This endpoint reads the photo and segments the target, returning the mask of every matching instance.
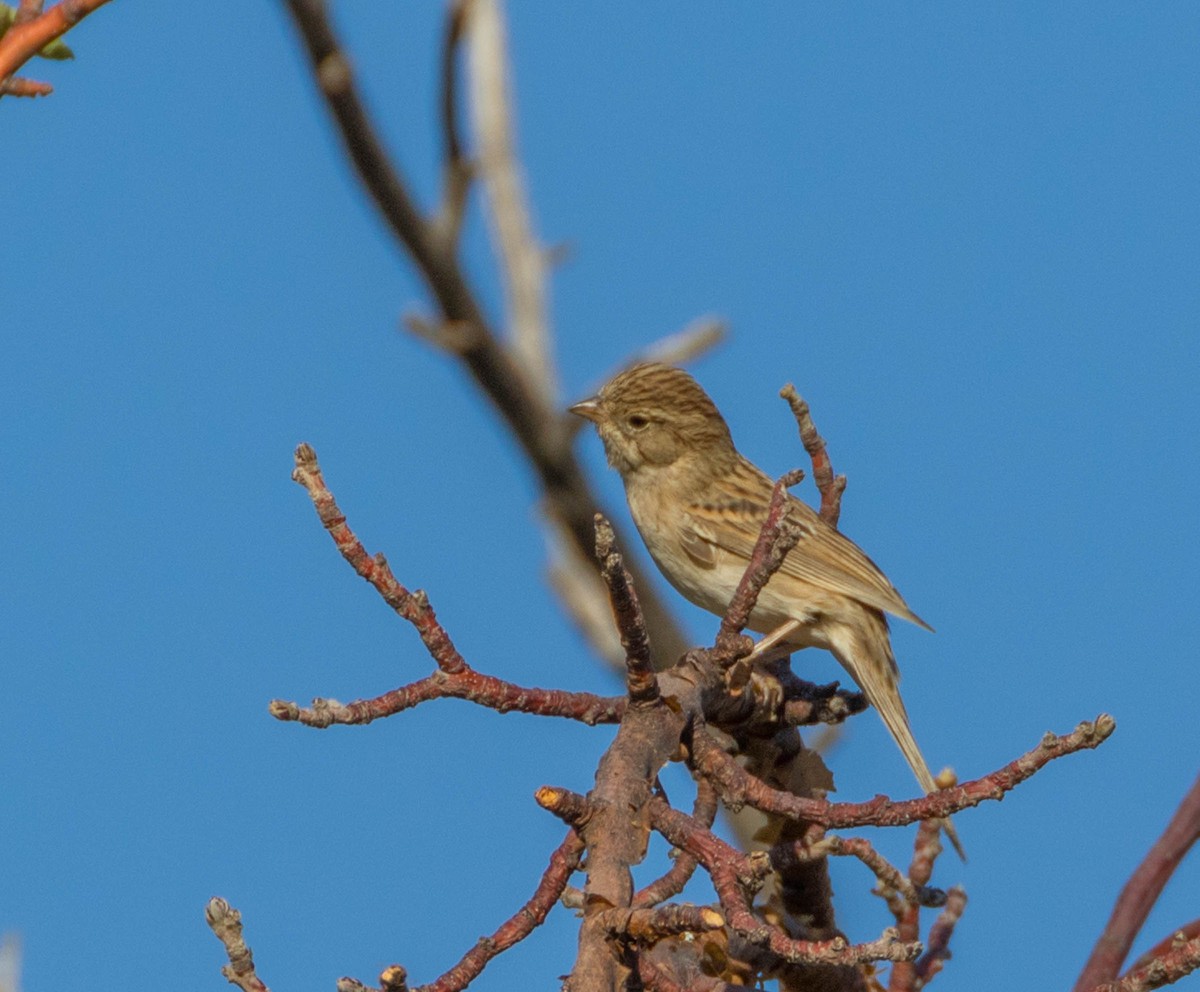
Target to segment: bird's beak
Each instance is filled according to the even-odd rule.
[[[595,423],[599,421],[600,417],[600,407],[598,399],[595,396],[575,404],[568,408],[569,412]]]

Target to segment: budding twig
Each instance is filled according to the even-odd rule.
[[[795,417],[803,445],[811,458],[814,480],[821,495],[820,516],[830,525],[836,527],[840,516],[841,501],[847,482],[845,475],[834,475],[824,440],[818,432],[812,419],[809,405],[797,393],[793,385],[789,383],[778,394],[787,401]]]

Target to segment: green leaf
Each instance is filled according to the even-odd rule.
[[[38,52],[38,55],[43,58],[55,60],[67,60],[75,58],[72,50],[61,38],[57,38],[49,43]]]

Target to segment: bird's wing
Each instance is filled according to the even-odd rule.
[[[876,564],[854,543],[824,521],[806,503],[789,496],[789,517],[801,530],[801,538],[784,560],[780,572],[832,592],[839,593],[928,629],[933,629],[913,612]],[[695,503],[689,506],[681,526],[685,543],[714,545],[749,561],[766,516],[772,481],[747,462],[743,465],[752,475],[738,472],[738,486],[726,498]]]

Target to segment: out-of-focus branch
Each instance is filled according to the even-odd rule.
[[[499,0],[466,0],[466,34],[478,173],[490,207],[488,213],[502,274],[513,348],[516,359],[549,411],[557,406],[558,392],[546,312],[545,253],[535,239],[523,179],[516,154],[506,38]]]
[[[460,236],[473,169],[472,164],[467,157],[458,130],[459,106],[459,87],[456,55],[463,36],[467,0],[455,0],[451,4],[447,19],[441,59],[441,99],[440,104],[444,149],[442,202],[433,223],[445,251],[454,252]]]
[[[324,0],[284,0],[308,52],[316,81],[359,178],[400,246],[411,258],[438,309],[436,320],[423,322],[430,339],[460,361],[495,407],[525,453],[540,482],[547,509],[582,555],[590,557],[593,543],[592,517],[601,506],[571,448],[571,438],[559,411],[546,402],[543,391],[518,357],[507,349],[490,324],[459,263],[455,247],[448,245],[437,223],[423,216],[399,170],[387,153],[358,93],[350,62],[333,31]],[[679,627],[640,569],[631,564],[659,666],[668,664],[688,648]]]
[[[1200,776],[1183,799],[1161,837],[1157,840],[1121,891],[1107,925],[1074,987],[1075,992],[1084,992],[1116,978],[1133,942],[1167,882],[1188,851],[1200,836]]]
[[[109,0],[63,0],[42,13],[40,3],[30,3],[22,0],[7,30],[0,34],[0,96],[5,94],[20,96],[46,95],[53,90],[48,84],[13,78],[15,72],[72,28],[81,20],[105,4]]]

